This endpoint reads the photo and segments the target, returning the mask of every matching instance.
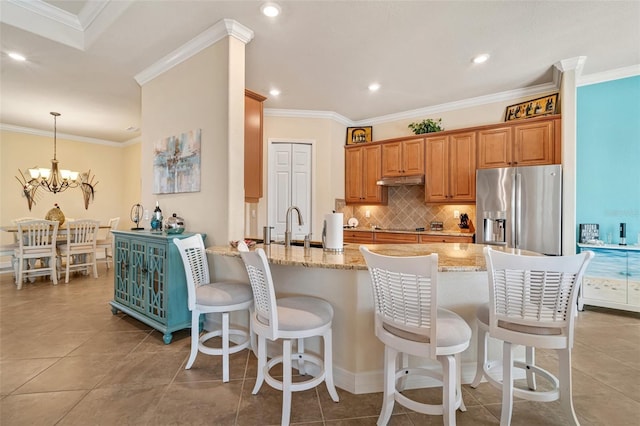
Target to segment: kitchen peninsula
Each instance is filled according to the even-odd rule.
[[[365,393],[381,391],[382,387],[383,346],[374,335],[373,301],[369,274],[364,260],[359,251],[359,244],[346,244],[344,253],[328,253],[319,248],[287,247],[277,244],[255,246],[264,248],[269,261],[276,289],[279,295],[301,294],[320,297],[330,302],[334,308],[333,337],[334,359],[334,379],[337,386],[352,393]],[[487,273],[483,253],[483,245],[460,243],[435,243],[431,244],[367,244],[371,251],[392,256],[414,256],[439,253],[438,304],[459,314],[475,329],[474,320],[477,306],[488,301]],[[216,280],[229,279],[248,281],[238,250],[228,246],[207,248],[207,252],[212,255],[213,274]],[[474,377],[476,356],[475,337],[470,346],[462,355],[462,382],[469,383]],[[311,341],[307,346],[313,353],[318,350],[319,341]],[[490,348],[490,356],[498,357],[500,353],[499,347]],[[516,251],[522,254],[534,255],[537,253]],[[504,249],[510,252],[517,252],[511,249]]]

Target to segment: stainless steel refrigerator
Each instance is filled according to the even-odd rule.
[[[476,242],[480,244],[492,244],[528,250],[548,255],[561,255],[562,170],[560,165],[549,165],[477,170],[476,210],[477,214],[476,227]]]

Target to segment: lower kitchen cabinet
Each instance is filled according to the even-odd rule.
[[[374,244],[407,244],[430,243],[473,243],[473,235],[442,235],[405,232],[363,231],[343,230],[343,239],[345,243]]]
[[[168,235],[164,233],[145,231],[114,231],[114,298],[110,303],[114,314],[120,311],[162,332],[164,344],[170,344],[174,331],[191,327],[191,314],[188,308],[186,277],[178,249],[172,241],[175,238],[183,239],[195,234],[189,233]]]
[[[447,243],[473,243],[473,236],[465,236],[443,235],[420,235],[420,243],[434,243],[438,242]]]
[[[351,243],[372,244],[374,241],[373,232],[369,231],[357,231],[343,230],[343,241],[346,243]]]
[[[414,243],[414,244],[419,242],[419,238],[418,234],[404,233],[382,232],[376,232],[374,236],[374,242],[377,243],[384,244],[388,243],[393,244],[409,244]]]
[[[594,246],[579,244],[579,251],[592,251],[595,255],[588,267],[583,278],[583,283],[579,300],[580,309],[585,305],[598,306],[640,312],[640,247],[636,248],[629,246]]]

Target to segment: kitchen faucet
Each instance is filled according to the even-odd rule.
[[[285,247],[291,247],[291,226],[290,215],[292,210],[296,210],[298,217],[298,225],[300,226],[304,225],[301,213],[298,207],[294,206],[288,208],[286,213],[286,217],[285,240]]]

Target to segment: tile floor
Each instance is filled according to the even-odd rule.
[[[111,298],[113,273],[101,265],[99,279],[74,275],[68,284],[53,285],[44,280],[25,285],[22,291],[16,291],[10,275],[0,275],[0,425],[37,425],[275,425],[280,423],[281,394],[265,384],[258,395],[251,395],[255,377],[256,359],[248,350],[232,356],[230,383],[222,384],[219,358],[200,354],[191,370],[184,370],[189,350],[189,331],[176,332],[173,344],[164,345],[160,333],[124,315],[112,315],[108,302]],[[600,309],[589,309],[579,315],[573,359],[575,406],[582,425],[637,425],[640,417],[640,315]],[[338,388],[341,402],[333,403],[324,387],[293,395],[292,423],[316,425],[375,425],[380,408],[381,394],[354,395]],[[458,425],[499,425],[500,394],[484,382],[476,390],[464,385],[463,392],[468,412],[457,412]],[[557,403],[536,403],[517,401],[514,408],[513,425],[566,425]],[[424,416],[396,407],[390,425],[442,425],[442,416]],[[553,354],[541,353],[538,358],[553,371]],[[409,391],[429,399],[438,394],[433,390]]]

